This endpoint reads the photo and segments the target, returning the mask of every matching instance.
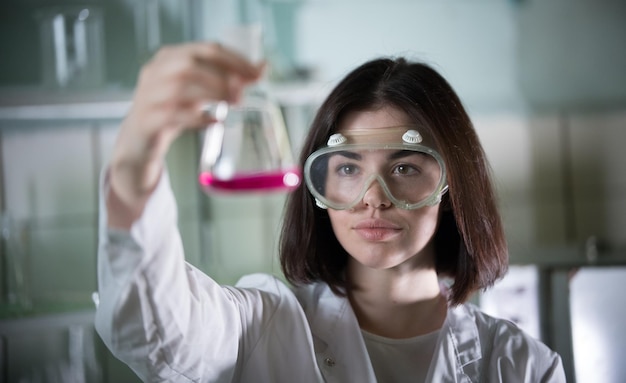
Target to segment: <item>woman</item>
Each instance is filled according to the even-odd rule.
[[[444,79],[428,66],[389,59],[374,60],[359,67],[338,84],[320,108],[304,144],[300,160],[307,181],[288,198],[280,246],[281,264],[291,287],[268,275],[245,276],[235,287],[221,286],[185,261],[176,222],[176,206],[163,165],[168,146],[183,130],[203,127],[214,119],[199,112],[206,103],[221,99],[236,102],[243,88],[263,72],[219,45],[196,43],[164,49],[142,70],[131,111],[123,123],[108,171],[104,171],[99,263],[100,302],[96,320],[98,332],[115,355],[130,365],[145,381],[206,382],[376,382],[565,382],[560,356],[507,322],[489,317],[465,302],[473,292],[491,285],[506,272],[507,250],[483,151],[461,102]],[[449,288],[441,282],[446,277],[453,282]]]

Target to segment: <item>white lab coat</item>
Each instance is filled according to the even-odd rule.
[[[101,196],[100,236],[98,265],[99,301],[96,317],[96,328],[105,343],[118,358],[125,362],[146,382],[298,382],[377,382],[357,321],[348,300],[333,294],[326,284],[320,283],[291,289],[274,277],[258,274],[245,277],[234,287],[220,286],[205,274],[185,262],[179,233],[177,229],[176,205],[165,173],[141,217],[128,232],[107,229],[104,202]],[[509,322],[489,317],[470,304],[449,308],[428,374],[427,382],[566,382],[559,355]],[[100,190],[106,192],[107,184],[105,179]]]

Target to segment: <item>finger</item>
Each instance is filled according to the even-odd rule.
[[[211,45],[208,51],[201,49],[198,51],[206,55],[200,57],[196,56],[199,64],[206,68],[208,72],[221,74],[224,81],[221,85],[226,87],[219,88],[223,95],[222,99],[233,103],[237,103],[241,97],[244,88],[253,82],[258,81],[265,69],[265,62],[254,65],[238,54],[225,48],[220,45]],[[210,55],[213,52],[217,52],[215,56]],[[215,51],[210,50],[215,48]]]
[[[203,112],[210,121],[224,121],[228,113],[229,109],[228,103],[224,101],[217,102],[212,102],[202,103],[200,106],[201,111]]]
[[[135,110],[142,115],[152,115],[156,113],[160,114],[165,113],[170,114],[179,112],[178,110],[185,110],[192,104],[200,105],[221,100],[229,100],[230,94],[228,80],[218,75],[212,75],[196,69],[195,72],[187,72],[183,75],[177,75],[177,78],[167,79],[162,78],[158,81],[147,81],[137,88],[134,98]]]
[[[259,78],[263,71],[264,63],[256,64],[252,63],[239,54],[217,43],[189,43],[180,47],[188,54],[199,61],[211,65],[216,65],[233,74],[240,76],[248,81],[253,81]]]
[[[159,122],[163,124],[166,129],[179,131],[203,129],[217,122],[218,121],[215,114],[219,103],[205,104],[198,103],[190,103],[184,106],[180,105],[174,110],[169,112],[164,112]],[[212,109],[209,105],[216,105]]]
[[[204,114],[194,105],[186,108],[178,107],[174,109],[170,108],[163,108],[155,110],[151,113],[138,113],[128,118],[133,137],[137,137],[136,141],[141,144],[139,149],[152,153],[157,142],[163,142],[157,137],[175,137],[184,131],[205,127],[215,122],[215,121]],[[163,152],[168,151],[165,148]]]
[[[236,102],[244,87],[257,78],[242,77],[236,73],[229,71],[215,62],[198,61],[191,57],[188,52],[184,54],[178,49],[164,54],[142,70],[138,87],[138,93],[149,99],[159,95],[161,99],[169,99],[174,102],[179,97],[183,97],[182,101],[188,101],[192,96],[201,97],[213,100],[225,100],[231,102]]]

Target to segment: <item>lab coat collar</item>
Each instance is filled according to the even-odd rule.
[[[314,345],[317,360],[326,382],[341,382],[347,376],[351,381],[366,382],[377,382],[357,320],[347,298],[335,295],[326,284],[318,283],[307,287],[307,304],[303,307],[307,313],[313,335]],[[477,324],[465,304],[448,308],[447,314],[429,370],[427,382],[478,382],[480,375],[480,361],[482,355]]]
[[[447,314],[430,367],[427,381],[432,382],[478,382],[480,377],[480,369],[482,353],[477,324],[464,304],[448,309]]]
[[[309,286],[311,295],[307,301],[312,305],[304,307],[310,322],[317,361],[326,382],[345,382],[347,377],[351,381],[367,383],[376,383],[376,378],[367,353],[365,344],[356,318],[347,298],[335,295],[326,284],[321,283]]]

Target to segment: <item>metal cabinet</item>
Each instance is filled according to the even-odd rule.
[[[101,357],[102,351],[93,328],[93,311],[76,312],[0,321],[0,327],[3,357],[0,362],[2,367],[2,380],[8,383],[17,382],[89,382],[98,383],[103,382],[103,375]]]
[[[76,311],[54,314],[42,314],[30,317],[0,320],[0,381],[8,383],[33,383],[37,382],[54,383],[94,383],[123,382],[127,383],[140,382],[139,378],[125,365],[110,354],[99,338],[93,326],[94,312],[93,308]]]

